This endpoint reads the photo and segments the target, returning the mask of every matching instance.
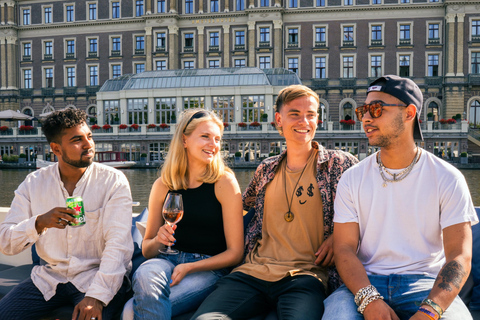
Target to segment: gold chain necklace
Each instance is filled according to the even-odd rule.
[[[291,211],[291,207],[293,203],[293,197],[295,193],[296,188],[299,182],[302,177],[305,170],[309,162],[310,156],[307,160],[307,162],[302,170],[301,174],[296,183],[294,189],[293,187],[291,198],[289,203],[287,192],[287,188],[286,183],[287,185],[286,176],[286,172],[288,165],[287,159],[285,156],[285,167],[283,172],[284,186],[285,195],[287,203],[288,208],[288,212],[284,214],[284,218],[286,222],[290,222],[294,220],[294,215]]]

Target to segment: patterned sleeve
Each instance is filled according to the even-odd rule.
[[[263,166],[264,168],[263,161],[257,168],[255,173],[245,191],[242,196],[243,205],[243,209],[247,211],[254,207],[257,193],[257,187],[261,178],[262,174]]]

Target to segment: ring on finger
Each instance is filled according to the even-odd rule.
[[[62,220],[63,219],[59,218],[57,223],[60,224],[61,224]]]

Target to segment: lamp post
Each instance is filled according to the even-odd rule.
[[[321,107],[321,118],[322,123],[321,125],[323,130],[324,126],[324,119],[325,121],[324,116],[325,106],[322,102]]]

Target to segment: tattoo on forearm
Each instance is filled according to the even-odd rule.
[[[467,275],[462,265],[454,260],[445,265],[441,271],[437,279],[437,282],[441,282],[437,285],[442,289],[450,292],[454,289],[450,286],[452,285],[459,289],[461,285],[462,281]]]

